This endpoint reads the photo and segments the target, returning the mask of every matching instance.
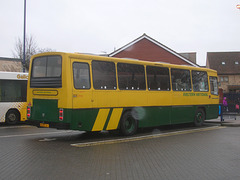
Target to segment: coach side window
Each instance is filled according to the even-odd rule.
[[[192,79],[193,87],[193,91],[203,92],[203,91],[207,92],[209,91],[208,82],[208,76],[206,72],[202,71],[192,71]]]
[[[145,75],[144,66],[142,65],[130,64],[122,63],[118,63],[117,67],[118,73],[118,77],[119,89],[124,90],[146,90]]]
[[[189,70],[179,69],[171,69],[172,88],[175,91],[191,91],[191,83],[190,72]]]
[[[151,66],[147,66],[146,71],[147,69],[147,75],[148,89],[150,90],[165,91],[169,91],[170,89],[170,84],[169,69],[167,68]]]
[[[212,77],[208,78],[210,79],[210,84],[211,94],[216,95],[218,95],[218,86],[217,77]]]
[[[94,89],[109,90],[113,90],[117,89],[116,78],[116,74],[115,65],[113,62],[97,61],[92,61],[92,65],[93,81],[93,85]]]
[[[74,62],[73,65],[73,73],[74,85],[75,89],[90,89],[90,80],[89,69],[89,65],[86,63]]]

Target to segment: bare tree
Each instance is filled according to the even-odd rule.
[[[31,56],[38,53],[49,52],[55,51],[49,48],[39,48],[34,37],[31,35],[26,37],[25,58],[25,68],[28,72],[29,68],[29,64]],[[19,58],[23,60],[23,42],[19,37],[16,41],[14,50],[13,55],[15,58]]]
[[[37,51],[38,47],[36,42],[33,36],[32,35],[28,36],[26,38],[25,57],[25,67],[28,72],[29,67],[29,63],[31,56],[37,53]],[[16,41],[14,50],[13,55],[15,58],[19,58],[23,60],[23,43],[21,39],[19,37]]]
[[[37,53],[51,52],[52,52],[56,51],[50,48],[39,48],[37,51]]]

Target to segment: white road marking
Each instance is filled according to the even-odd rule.
[[[60,134],[74,132],[70,130],[68,131],[66,131],[62,132],[64,131],[54,132],[43,133],[39,133],[25,134],[11,135],[0,136],[0,138],[4,138],[19,137],[33,136],[42,135],[56,134]]]
[[[24,125],[22,126],[10,126],[0,127],[0,129],[10,129],[23,128],[29,128],[34,126]]]
[[[57,139],[55,138],[45,138],[38,141],[42,142],[46,142],[55,141]]]

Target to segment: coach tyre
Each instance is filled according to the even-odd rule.
[[[9,110],[6,115],[6,123],[10,125],[16,124],[20,119],[20,116],[18,111],[14,110]]]
[[[203,109],[199,108],[200,109],[197,109],[194,119],[194,125],[198,127],[203,125],[205,118],[205,113]]]
[[[131,111],[128,111],[124,113],[121,119],[120,124],[120,131],[123,135],[127,136],[135,134],[137,130],[138,126],[137,120],[132,116]]]

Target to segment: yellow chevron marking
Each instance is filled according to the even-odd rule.
[[[111,117],[110,119],[107,127],[106,130],[112,130],[117,129],[121,116],[123,109],[124,108],[114,108],[112,112]]]
[[[99,131],[103,130],[104,126],[108,116],[110,109],[100,109],[99,111],[93,127],[92,130],[93,131]]]

